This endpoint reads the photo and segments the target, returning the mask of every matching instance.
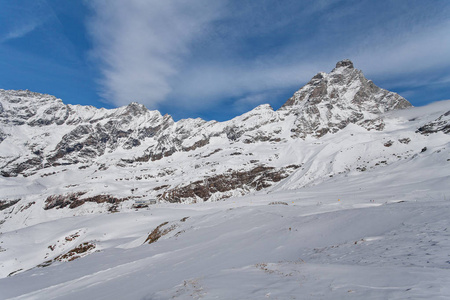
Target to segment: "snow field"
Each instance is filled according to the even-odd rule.
[[[411,160],[405,164],[393,164],[386,167],[339,177],[308,188],[258,193],[251,195],[218,202],[191,204],[158,204],[147,210],[62,218],[0,235],[4,252],[0,252],[2,275],[20,266],[30,270],[0,280],[0,287],[4,299],[73,299],[81,297],[104,299],[111,297],[133,299],[259,299],[329,299],[344,298],[365,299],[444,298],[450,295],[448,284],[450,280],[450,237],[448,217],[450,213],[448,175],[436,169],[435,156],[447,155],[441,152],[419,160]],[[81,229],[82,233],[75,243],[94,240],[100,251],[70,262],[56,262],[47,267],[35,268],[49,245]],[[147,235],[164,221],[177,227],[151,245],[143,244]],[[412,171],[419,167],[427,176],[421,176]],[[64,252],[74,243],[57,251]],[[271,204],[271,202],[283,202],[287,204]],[[17,258],[19,263],[11,264]]]
[[[450,100],[435,105],[387,113],[382,116],[386,125],[383,131],[370,131],[351,124],[334,134],[327,134],[321,138],[291,139],[289,127],[267,121],[280,116],[265,105],[229,122],[250,120],[247,126],[260,126],[260,131],[277,132],[281,142],[233,143],[215,136],[203,147],[145,163],[120,164],[121,159],[130,156],[124,149],[106,153],[91,165],[80,169],[80,164],[39,170],[27,177],[0,177],[0,194],[4,200],[22,200],[1,212],[0,237],[0,299],[269,299],[444,299],[450,297],[450,223],[448,219],[450,207],[450,137],[442,132],[425,135],[415,132],[417,128],[450,110]],[[86,203],[74,209],[67,208],[43,210],[47,196],[83,191],[86,197],[107,194],[122,198],[133,196],[137,199],[156,198],[159,186],[177,187],[231,170],[248,171],[261,164],[277,168],[293,164],[301,165],[289,177],[262,191],[234,189],[232,198],[218,201],[222,195],[214,195],[207,203],[192,199],[180,204],[160,203],[138,211],[132,209],[133,199],[119,203],[119,213],[109,213],[110,204]],[[94,246],[74,260],[56,259],[86,243]],[[158,227],[164,234],[151,244],[143,244]],[[225,124],[211,122],[207,124],[210,131],[220,132]],[[183,120],[191,129],[202,125],[202,120]],[[201,140],[201,132],[185,142],[187,146]],[[0,155],[12,155],[3,142]],[[164,118],[150,111],[142,118]],[[47,144],[38,139],[38,145],[51,148],[56,139]],[[292,115],[286,115],[286,125],[295,121]],[[96,118],[87,109],[85,118]],[[99,115],[124,112],[100,111]],[[29,134],[18,132],[18,138]]]

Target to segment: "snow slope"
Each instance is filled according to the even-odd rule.
[[[450,100],[414,108],[400,96],[376,87],[347,61],[341,61],[330,74],[319,73],[278,111],[265,104],[228,122],[207,122],[200,119],[174,121],[135,103],[113,110],[65,105],[55,97],[24,91],[0,91],[0,292],[0,299],[204,299],[406,299],[450,299],[450,238],[448,217],[450,208]],[[142,209],[133,208],[136,200],[158,199],[158,203]]]
[[[66,208],[54,210],[30,209],[14,214],[15,207],[2,227],[0,261],[0,290],[2,299],[48,299],[105,298],[128,299],[325,299],[348,298],[363,299],[450,298],[448,283],[450,279],[450,239],[448,215],[450,210],[449,136],[441,132],[425,135],[412,130],[437,118],[450,106],[450,102],[441,102],[428,107],[392,112],[385,118],[386,129],[380,133],[349,127],[327,139],[297,142],[286,147],[278,147],[276,152],[285,165],[293,155],[304,167],[276,185],[247,196],[220,201],[185,204],[160,203],[138,211],[125,209],[117,213],[103,213],[97,204],[87,203],[73,210]],[[94,247],[80,254],[81,258],[71,261],[56,258],[85,243],[91,243]],[[167,233],[150,245],[143,242],[158,228]],[[56,186],[69,181],[69,175],[51,183]],[[104,182],[89,184],[99,187],[113,178],[105,175]],[[407,145],[397,140],[406,138],[411,140]],[[395,142],[389,147],[383,146],[389,139]],[[28,211],[32,212],[25,217],[18,217]],[[266,149],[269,153],[273,146],[269,144]],[[357,170],[364,164],[366,171]],[[381,159],[388,162],[376,165]]]
[[[412,159],[405,163],[348,175],[306,188],[257,193],[253,195],[216,202],[191,204],[157,204],[146,210],[105,214],[68,217],[2,233],[1,244],[6,251],[0,253],[2,264],[0,268],[4,274],[18,268],[30,269],[0,280],[1,297],[5,299],[70,299],[85,298],[108,299],[324,299],[352,298],[357,299],[433,299],[450,297],[450,266],[448,254],[450,250],[449,215],[450,174],[435,162],[448,157],[448,152],[428,153],[423,159]],[[41,262],[85,241],[94,243],[96,252],[68,263],[57,261],[46,267],[34,267]],[[170,222],[162,227],[174,229],[152,244],[144,244],[148,234],[164,222]],[[77,232],[79,236],[72,241],[65,240]],[[55,250],[48,249],[49,245],[56,245]]]

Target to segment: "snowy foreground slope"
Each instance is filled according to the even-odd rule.
[[[146,210],[108,214],[67,217],[4,233],[0,236],[2,245],[6,250],[0,254],[3,274],[18,268],[31,269],[0,280],[1,298],[26,299],[296,299],[444,299],[450,297],[450,239],[449,170],[442,166],[448,159],[448,151],[431,151],[408,161],[361,173],[354,172],[308,188],[257,193],[253,195],[218,202],[189,204],[157,204]],[[91,254],[70,262],[56,261],[48,266],[34,267],[46,257],[52,259],[51,245],[59,254],[88,241],[96,246]],[[152,244],[144,243],[151,231],[166,222],[160,229],[173,229]],[[275,200],[286,204],[269,204]]]
[[[319,73],[276,112],[264,105],[227,122],[206,122],[200,119],[175,121],[136,104],[112,110],[66,105],[51,96],[21,91],[0,91],[0,299],[378,299],[448,299],[450,293],[450,101],[442,101],[423,107],[413,108],[401,96],[376,87],[346,60],[338,63],[331,73]],[[157,198],[159,203],[140,209],[132,208],[136,201]]]

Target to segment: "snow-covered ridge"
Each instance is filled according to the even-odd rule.
[[[176,122],[168,115],[163,116],[157,111],[150,111],[140,104],[134,103],[115,109],[97,109],[91,106],[65,105],[56,97],[25,91],[0,91],[1,112],[0,117],[0,171],[6,186],[2,191],[5,203],[18,199],[43,203],[41,207],[48,207],[47,199],[62,199],[62,204],[53,207],[77,207],[80,202],[83,207],[96,202],[91,200],[102,194],[110,195],[108,199],[115,199],[105,210],[125,201],[128,208],[135,199],[157,198],[161,201],[176,202],[211,201],[245,194],[275,185],[279,188],[294,188],[318,183],[328,178],[358,170],[378,167],[395,162],[400,157],[411,157],[423,148],[421,140],[425,133],[446,133],[447,115],[435,115],[425,123],[402,121],[408,132],[389,139],[392,129],[386,128],[392,118],[387,113],[412,106],[406,100],[396,94],[377,87],[367,80],[347,59],[338,63],[331,73],[318,73],[276,112],[268,105],[262,105],[227,122],[206,121],[199,119],[187,119]],[[365,162],[360,156],[360,152],[368,153]],[[10,186],[21,186],[15,193]],[[373,153],[366,150],[370,147],[378,150]],[[386,151],[397,157],[385,156]],[[70,178],[71,184],[64,184]]]
[[[175,120],[136,103],[112,110],[66,105],[54,97],[25,91],[0,91],[0,298],[26,299],[49,298],[56,299],[105,298],[132,299],[289,299],[298,295],[313,299],[367,299],[444,298],[450,295],[448,220],[450,187],[450,100],[431,104],[425,107],[414,107],[397,95],[374,86],[345,59],[329,74],[319,73],[278,111],[264,104],[225,123],[198,119]]]
[[[295,133],[302,138],[309,134],[320,137],[329,132],[336,132],[351,123],[356,123],[368,129],[382,130],[384,123],[379,117],[382,113],[393,110],[406,108],[412,106],[409,102],[398,94],[379,88],[371,81],[366,79],[361,71],[354,68],[351,60],[344,60],[337,63],[335,68],[328,74],[321,72],[314,76],[309,83],[296,92],[280,109],[288,114],[292,113],[297,116],[295,123]]]
[[[124,201],[129,208],[134,199],[156,198],[168,202],[183,202],[210,201],[246,194],[276,185],[276,189],[293,188],[316,184],[327,178],[383,166],[404,158],[410,158],[422,149],[424,134],[447,133],[448,116],[445,110],[424,122],[402,120],[402,134],[396,133],[390,112],[412,106],[398,95],[375,86],[348,60],[339,62],[330,74],[320,73],[298,91],[276,112],[268,105],[262,105],[227,122],[206,121],[199,119],[187,119],[176,122],[168,115],[163,116],[157,111],[150,111],[140,104],[134,103],[115,109],[99,109],[89,106],[65,105],[56,97],[25,91],[0,91],[1,112],[0,117],[0,170],[5,186],[2,190],[5,202],[28,199],[30,203],[38,200],[44,208],[49,206],[45,199],[60,198],[63,204],[52,206],[62,208],[102,204],[106,210]],[[91,199],[117,199],[98,202]],[[19,186],[16,192],[10,187]],[[100,194],[110,196],[96,198]],[[64,184],[68,179],[72,184]]]
[[[2,109],[0,116],[0,142],[0,154],[3,158],[0,162],[4,176],[15,176],[25,171],[37,170],[46,167],[81,163],[91,165],[107,153],[124,152],[124,158],[129,162],[135,159],[140,161],[157,160],[181,151],[190,151],[208,144],[213,139],[221,138],[226,143],[242,142],[249,143],[273,141],[278,142],[311,136],[320,137],[328,133],[334,133],[352,123],[356,123],[369,130],[373,129],[380,130],[385,126],[379,116],[384,112],[411,106],[406,100],[396,94],[377,87],[363,76],[362,72],[353,68],[351,61],[345,60],[337,64],[330,74],[319,73],[306,85],[294,94],[279,111],[275,111],[268,105],[262,105],[247,113],[225,122],[206,121],[199,119],[187,119],[176,122],[169,116],[163,116],[157,111],[150,111],[142,105],[135,103],[115,109],[98,109],[91,106],[64,105],[62,101],[52,96],[25,91],[8,91],[0,90],[0,102]]]

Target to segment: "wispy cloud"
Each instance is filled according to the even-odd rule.
[[[4,11],[0,11],[0,44],[6,44],[11,41],[17,42],[14,47],[20,51],[37,54],[41,51],[41,58],[43,53],[47,54],[51,59],[57,56],[64,56],[68,59],[73,59],[73,51],[74,47],[65,35],[63,26],[54,10],[53,6],[46,0],[23,0],[19,1],[11,1],[3,7]]]
[[[450,22],[444,22],[431,27],[422,28],[414,33],[410,32],[403,32],[403,36],[398,36],[394,41],[388,41],[380,39],[373,41],[370,47],[367,47],[354,55],[355,60],[360,61],[361,67],[365,69],[372,74],[377,76],[381,74],[388,77],[392,77],[407,74],[422,72],[435,69],[450,68],[450,30]]]
[[[46,23],[49,17],[43,8],[47,6],[45,0],[36,0],[32,1],[24,0],[20,3],[16,2],[2,3],[2,9],[0,13],[0,43],[8,42],[8,41],[25,37]]]
[[[238,98],[233,104],[233,109],[237,112],[248,111],[262,104],[266,104],[271,102],[275,99],[279,98],[284,94],[278,89],[273,90],[265,90],[259,93],[256,91],[242,98]]]
[[[138,0],[124,1],[117,1],[95,0],[91,5],[95,14],[89,23],[88,27],[93,38],[95,45],[92,53],[93,57],[99,61],[102,74],[101,85],[103,97],[117,105],[123,105],[135,100],[154,108],[161,102],[172,89],[169,83],[170,77],[175,75],[183,57],[189,54],[189,48],[198,35],[203,35],[206,30],[208,24],[216,18],[220,7],[215,1],[142,1]]]
[[[354,60],[356,67],[362,69],[368,76],[389,81],[389,86],[395,86],[404,82],[404,78],[413,76],[418,80],[428,81],[423,74],[450,68],[450,23],[442,15],[427,19],[417,11],[415,15],[406,13],[402,16],[394,16],[404,7],[392,7],[392,12],[377,11],[369,12],[363,10],[369,8],[356,5],[349,9],[345,6],[333,7],[323,5],[321,9],[316,7],[300,15],[308,22],[313,22],[313,16],[319,13],[317,27],[310,23],[307,28],[301,25],[300,29],[309,29],[313,39],[301,36],[276,46],[276,51],[269,51],[242,63],[234,63],[227,61],[217,61],[204,67],[200,64],[194,72],[190,71],[184,82],[184,94],[193,98],[197,95],[203,99],[210,98],[213,106],[216,98],[225,94],[234,97],[251,93],[259,94],[266,90],[287,87],[298,88],[319,71],[330,71],[338,60],[348,58]],[[205,86],[188,89],[188,86],[193,86],[193,82],[206,82]],[[289,29],[292,25],[285,25],[285,29]],[[381,26],[376,21],[383,21]],[[370,17],[370,21],[363,20]],[[186,99],[186,103],[193,104]],[[199,106],[206,105],[199,102]],[[427,9],[423,7],[416,9]]]
[[[0,43],[8,41],[14,39],[21,38],[25,36],[29,33],[36,29],[38,27],[44,22],[36,20],[35,20],[33,21],[28,21],[28,23],[21,24],[12,29],[4,36],[0,38]]]
[[[294,86],[298,87],[303,83],[310,79],[317,71],[317,65],[312,64],[305,62],[293,65],[286,64],[278,65],[271,63],[255,63],[249,62],[245,64],[238,64],[234,65],[230,62],[224,61],[223,63],[217,62],[213,64],[204,65],[199,63],[196,67],[183,72],[183,80],[180,80],[176,89],[172,92],[171,96],[178,99],[178,106],[185,109],[191,109],[207,108],[216,105],[221,101],[233,97],[240,101],[244,98],[249,99],[253,98],[249,95],[254,93],[260,95],[264,92],[270,93],[274,90]]]
[[[370,77],[401,81],[401,77],[449,67],[450,59],[450,26],[446,16],[449,6],[443,10],[427,4],[412,6],[405,3],[384,1],[378,2],[331,1],[325,0],[307,3],[295,1],[221,1],[117,1],[95,0],[91,6],[95,12],[89,26],[95,45],[93,55],[99,61],[103,76],[101,83],[103,97],[118,105],[123,105],[135,100],[145,104],[150,108],[158,108],[162,105],[193,112],[228,105],[237,110],[255,106],[276,97],[276,90],[291,88],[293,92],[319,71],[330,71],[339,59],[349,58]]]

